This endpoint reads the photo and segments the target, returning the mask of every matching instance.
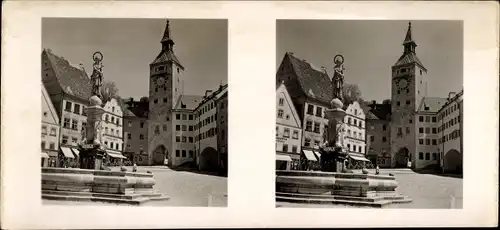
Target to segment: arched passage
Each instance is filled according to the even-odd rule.
[[[444,170],[445,172],[458,173],[462,173],[462,169],[463,165],[462,161],[463,159],[463,155],[457,150],[453,149],[444,154]]]
[[[153,152],[153,165],[163,165],[167,156],[167,150],[165,146],[163,145],[159,145],[161,146],[156,147],[154,151]]]
[[[396,163],[396,167],[401,168],[401,167],[405,168],[408,167],[408,163],[410,160],[410,154],[409,150],[405,147],[404,147],[400,149],[399,150],[396,154],[396,160],[395,158]]]
[[[202,151],[200,155],[199,162],[200,170],[213,171],[217,170],[218,166],[218,151],[211,147],[207,147]]]

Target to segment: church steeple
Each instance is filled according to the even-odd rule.
[[[413,39],[412,38],[412,33],[411,22],[409,22],[408,29],[406,34],[405,39],[403,43],[404,48],[404,52],[405,54],[410,53],[415,53],[415,49],[417,45]]]
[[[173,45],[175,44],[171,37],[170,25],[170,21],[168,19],[166,25],[166,26],[163,37],[161,41],[162,45],[162,50],[164,51],[169,50],[173,50]]]

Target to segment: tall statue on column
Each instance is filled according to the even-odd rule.
[[[91,76],[92,86],[92,95],[96,95],[100,98],[102,97],[101,92],[102,83],[103,79],[103,74],[102,70],[103,66],[102,64],[103,56],[101,52],[95,52],[93,56],[94,63],[93,66],[93,71]]]
[[[344,75],[344,71],[345,69],[343,65],[344,61],[344,59],[342,55],[336,55],[334,58],[334,71],[332,79],[333,87],[333,98],[337,98],[340,100],[344,99],[343,98],[342,91],[343,93]]]

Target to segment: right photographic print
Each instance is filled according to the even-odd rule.
[[[276,27],[276,178],[276,207],[361,208],[463,209],[463,22],[447,20],[276,20]]]

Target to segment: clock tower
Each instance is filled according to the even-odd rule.
[[[408,167],[410,162],[414,162],[417,155],[415,152],[416,148],[416,131],[418,131],[418,127],[416,127],[416,119],[415,112],[426,93],[427,79],[427,70],[417,57],[416,52],[417,45],[412,38],[412,28],[410,21],[408,28],[403,44],[404,48],[403,53],[397,61],[392,67],[391,108],[391,167]]]
[[[148,154],[149,164],[164,164],[165,157],[171,159],[171,152],[173,140],[172,110],[181,94],[180,89],[180,81],[184,68],[180,63],[175,54],[173,49],[175,44],[171,36],[170,22],[167,19],[166,27],[161,42],[161,51],[150,65],[149,100],[148,127]]]

